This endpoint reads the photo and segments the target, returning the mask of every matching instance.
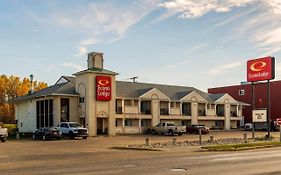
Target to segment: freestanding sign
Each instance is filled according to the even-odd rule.
[[[112,84],[111,77],[109,76],[96,76],[96,100],[105,101],[109,101],[111,100],[112,90]]]
[[[253,122],[266,122],[267,120],[267,110],[253,110],[252,112],[252,116]]]
[[[267,56],[269,57],[257,58],[259,59],[249,60],[247,63],[247,80],[248,82],[252,82],[252,99],[253,109],[254,109],[255,109],[255,105],[254,82],[267,80],[267,86],[268,106],[268,110],[264,113],[266,114],[267,128],[268,133],[267,137],[270,138],[270,126],[271,114],[270,95],[270,80],[274,79],[275,77],[275,58],[273,57]],[[253,111],[253,125],[254,123],[253,132],[253,137],[254,139],[255,122],[258,122],[254,120],[263,120],[263,119],[262,115],[259,115],[255,114],[254,110]],[[280,139],[281,141],[281,136]]]
[[[265,58],[260,58],[252,60],[249,60],[247,63],[247,81],[249,82],[253,82],[266,80],[270,80],[275,78],[275,58],[273,57],[263,57]]]

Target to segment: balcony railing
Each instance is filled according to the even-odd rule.
[[[160,110],[160,115],[169,115],[169,113],[168,109],[163,108],[161,109]]]
[[[141,114],[146,115],[147,115],[151,114],[151,110],[149,109],[145,110],[143,110],[142,109]]]
[[[206,116],[206,111],[204,110],[198,110],[198,116]]]

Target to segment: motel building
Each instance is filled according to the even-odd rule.
[[[37,128],[55,126],[60,122],[71,121],[77,122],[88,129],[90,136],[96,136],[100,134],[107,134],[111,136],[118,134],[134,134],[143,133],[146,129],[159,123],[160,122],[171,121],[179,125],[202,124],[213,129],[221,129],[228,130],[237,128],[242,116],[242,107],[249,105],[236,100],[227,93],[213,94],[209,94],[192,87],[132,82],[116,81],[117,73],[103,68],[103,53],[92,52],[88,54],[88,69],[73,74],[73,76],[63,76],[53,85],[39,91],[15,98],[11,101],[15,104],[15,114],[18,126],[19,132],[32,132]]]

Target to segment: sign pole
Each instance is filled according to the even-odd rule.
[[[268,80],[267,83],[267,89],[268,103],[268,108],[267,112],[268,110],[267,119],[267,125],[268,137],[270,140],[270,133],[271,125],[270,127],[271,123],[271,112],[270,108],[271,110],[271,105],[270,100],[271,102],[270,93],[270,80]]]
[[[252,105],[253,103],[252,111],[252,113],[254,109],[255,111],[255,99],[254,86],[254,82],[252,82]],[[255,139],[255,122],[253,122],[252,129],[252,138]]]

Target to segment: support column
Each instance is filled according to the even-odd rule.
[[[208,103],[205,103],[205,114],[207,117],[208,113],[207,115],[208,111]]]
[[[237,105],[237,118],[239,115],[239,105]]]
[[[224,107],[225,108],[224,115],[225,118],[224,127],[225,130],[230,130],[230,104],[225,104]]]
[[[141,121],[141,117],[139,120],[139,130],[140,134],[142,134],[142,130]]]
[[[180,102],[180,115],[182,115],[182,102]]]
[[[122,99],[122,112],[124,115],[125,109],[125,102],[124,101],[126,100]]]
[[[122,132],[124,135],[125,131],[125,118],[122,118]]]
[[[214,107],[215,112],[215,116],[217,116],[217,112],[216,107],[217,109],[217,104],[215,104],[215,109]]]
[[[168,105],[168,113],[170,116],[171,112],[171,102],[169,100]]]
[[[140,115],[141,113],[141,100],[139,100],[138,105],[138,111]]]
[[[198,104],[194,102],[192,102],[191,105],[191,124],[198,124]]]

